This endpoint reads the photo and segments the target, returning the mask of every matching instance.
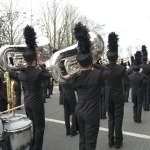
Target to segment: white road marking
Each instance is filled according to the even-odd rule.
[[[150,139],[150,136],[148,135],[141,134],[129,132],[123,131],[123,134],[126,135],[130,136],[143,138],[148,139]],[[45,120],[50,122],[62,124],[65,124],[65,122],[60,120],[53,119],[47,118],[45,118]],[[106,128],[100,127],[99,130],[108,132],[108,128]],[[27,116],[25,115],[19,114],[17,115],[21,115],[25,117]]]

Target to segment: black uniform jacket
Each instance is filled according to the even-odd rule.
[[[147,78],[145,74],[141,73],[136,73],[138,74],[133,74],[129,75],[129,77],[132,87],[132,99],[133,103],[134,101],[137,96],[143,98],[143,96],[145,88],[144,85],[145,87],[144,82],[144,80],[148,79]]]
[[[113,93],[112,97],[110,98],[113,99],[113,102],[120,103],[124,103],[123,86],[123,79],[127,78],[126,77],[126,68],[124,66],[113,63],[112,63],[107,66],[110,71],[110,75],[109,78],[106,79],[105,86],[105,96],[106,106],[106,110],[109,111],[109,103],[110,93]]]
[[[103,72],[99,70],[85,70],[87,71],[82,71],[80,76],[75,79],[71,82],[72,87],[77,91],[78,98],[78,102],[76,106],[76,112],[80,109],[82,109],[84,114],[88,115],[90,117],[95,117],[95,119],[100,119],[98,118],[97,117],[99,113],[99,103],[101,92],[101,87],[106,78],[109,76],[109,71],[105,71]]]
[[[35,101],[36,100],[37,102],[41,102],[43,103],[42,99],[41,82],[42,80],[46,80],[50,78],[50,74],[46,74],[48,73],[46,69],[45,70],[44,66],[41,66],[42,70],[39,69],[32,66],[28,66],[26,70],[21,72],[22,73],[19,73],[18,77],[21,82],[22,82],[25,92],[25,100],[29,102]]]
[[[148,77],[148,81],[150,80],[150,64],[143,63],[142,65],[141,63],[141,68],[143,69],[143,73]],[[150,82],[147,83],[149,83],[150,85]]]

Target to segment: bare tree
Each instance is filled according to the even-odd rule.
[[[98,24],[91,20],[88,20],[88,18],[82,15],[82,13],[79,9],[75,7],[71,4],[62,5],[62,1],[54,0],[51,2],[49,1],[44,4],[45,3],[40,4],[41,7],[39,17],[39,22],[40,22],[39,26],[44,36],[48,37],[53,46],[58,49],[62,49],[74,44],[75,43],[74,36],[74,31],[73,31],[75,23],[80,22],[78,21],[84,22],[82,23],[86,25],[91,29],[96,31],[100,31],[102,29],[101,25]]]
[[[9,0],[1,2],[1,11],[0,16],[1,20],[0,24],[1,22],[0,30],[3,37],[4,42],[8,42],[10,44],[15,44],[16,39],[17,41],[21,38],[22,34],[22,30],[21,26],[23,22],[21,21],[20,23],[19,18],[21,16],[23,8],[18,8],[18,6],[17,5],[19,0],[18,1],[12,0]]]
[[[77,8],[75,8],[71,5],[68,4],[64,6],[62,6],[60,2],[54,0],[50,3],[48,2],[45,4],[41,4],[42,12],[41,11],[39,15],[40,17],[39,22],[41,22],[40,27],[41,28],[44,35],[44,36],[48,37],[50,41],[53,45],[56,48],[61,49],[71,45],[74,43],[73,31],[74,21],[76,17],[76,14]]]
[[[90,30],[95,30],[93,31],[100,32],[102,29],[102,25],[101,25],[93,20],[86,17],[87,16],[81,15],[78,19],[78,21],[80,21],[87,26]]]

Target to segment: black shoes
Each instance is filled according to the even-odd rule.
[[[109,148],[111,148],[116,144],[112,143],[107,144],[109,145]]]
[[[134,120],[135,123],[141,123],[143,121],[140,120],[136,121],[138,120]]]
[[[75,136],[79,133],[76,131],[72,131],[70,134],[70,136]]]
[[[71,131],[66,131],[66,136],[70,136],[68,135],[73,136],[74,136],[78,134],[79,133],[75,131],[69,132]]]
[[[143,121],[140,120],[138,121],[137,122],[137,123],[141,123]]]
[[[115,148],[118,149],[120,149],[123,145],[122,141],[120,144],[115,144]]]
[[[66,131],[66,136],[69,136],[70,135],[70,131]]]
[[[117,149],[119,149],[123,146],[123,142],[122,142],[118,144],[117,142],[117,144],[113,142],[109,142],[108,144],[110,149],[111,148],[115,145],[116,150]]]
[[[51,98],[50,95],[46,95],[46,98]]]

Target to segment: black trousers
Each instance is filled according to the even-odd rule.
[[[63,105],[64,102],[63,97],[63,91],[61,89],[59,97],[59,104],[62,105]]]
[[[50,82],[49,80],[46,81],[47,87],[47,91],[46,89],[47,96],[50,96],[51,95],[51,91]]]
[[[85,112],[82,108],[77,111],[77,122],[80,135],[79,142],[79,150],[95,150],[96,148],[97,140],[99,129],[100,119],[99,112],[99,108],[97,108],[99,107],[95,108],[91,113],[89,109],[88,112],[90,113],[83,113]]]
[[[25,108],[27,112],[29,119],[33,121],[33,140],[30,146],[30,149],[33,150],[42,150],[43,140],[44,135],[45,123],[45,117],[44,104],[45,103],[41,102],[40,103],[36,101],[28,103],[29,102],[25,101]]]
[[[142,105],[143,101],[142,97],[135,96],[133,104],[134,104],[133,109],[133,115],[134,121],[141,121],[142,109]]]
[[[111,98],[109,102],[109,110],[108,114],[109,118],[108,123],[109,132],[108,133],[109,143],[114,143],[114,139],[116,144],[120,144],[123,140],[122,126],[124,113],[124,103],[118,103],[114,102],[112,98]],[[115,135],[114,137],[114,133],[115,131]],[[112,94],[111,97],[113,97]]]
[[[21,104],[21,86],[19,82],[15,88],[16,102],[16,106],[20,106]]]
[[[101,94],[100,105],[100,118],[102,119],[106,117],[106,113],[105,104],[105,91],[103,90],[101,90]]]
[[[64,117],[65,121],[66,131],[72,131],[70,132],[76,131],[76,122],[75,113],[76,101],[75,94],[74,92],[67,94],[69,93],[65,92],[63,93],[64,99]],[[70,128],[70,115],[72,115],[72,125]]]
[[[53,85],[54,87],[53,83],[51,84],[50,85],[50,95],[53,95]]]
[[[72,131],[70,132],[76,131],[76,121],[75,114],[75,110],[73,111],[71,111],[69,102],[67,101],[65,101],[64,106],[64,115],[65,121],[66,131]],[[72,115],[72,125],[70,128],[70,115]]]
[[[128,102],[129,95],[129,91],[130,85],[128,82],[124,82],[124,101],[127,102]]]
[[[47,86],[46,82],[45,82],[41,84],[42,88],[42,92],[43,102],[45,102],[47,93]]]

